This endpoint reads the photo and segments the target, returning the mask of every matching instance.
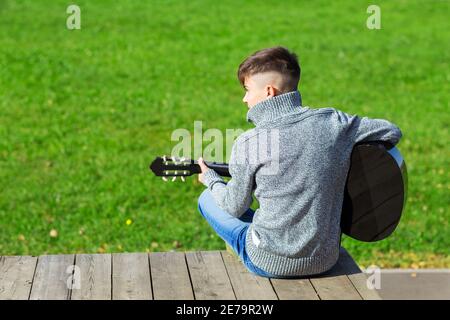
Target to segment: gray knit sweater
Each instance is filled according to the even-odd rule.
[[[232,216],[239,217],[251,206],[253,192],[260,205],[246,234],[246,249],[250,259],[256,266],[267,272],[280,276],[296,276],[317,274],[329,270],[337,261],[339,255],[340,237],[340,218],[345,184],[350,162],[350,156],[355,143],[366,141],[387,141],[395,145],[403,135],[397,126],[385,120],[350,115],[333,108],[324,108],[314,109],[301,105],[301,97],[299,91],[292,91],[265,100],[250,108],[247,114],[247,120],[256,126],[242,134],[234,142],[229,163],[229,168],[232,178],[226,183],[214,170],[208,170],[204,176],[204,183],[210,190],[217,204]]]

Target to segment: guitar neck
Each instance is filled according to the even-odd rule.
[[[208,168],[212,169],[218,173],[220,175],[226,177],[231,177],[230,173],[229,172],[229,168],[227,163],[221,163],[208,161],[204,161]],[[192,160],[192,164],[194,165],[194,169],[193,172],[196,173],[201,173],[201,170],[197,160]]]

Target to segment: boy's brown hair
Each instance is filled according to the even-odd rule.
[[[280,73],[283,78],[283,83],[282,88],[279,88],[283,93],[296,90],[300,79],[301,70],[298,61],[297,55],[286,48],[281,46],[268,48],[257,51],[247,58],[239,65],[238,74],[238,78],[241,84],[244,86],[245,77],[260,73],[272,71]]]

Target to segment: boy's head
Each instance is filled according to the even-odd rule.
[[[243,102],[247,103],[249,108],[266,99],[281,94],[296,90],[300,79],[300,75],[301,71],[296,54],[283,47],[279,46],[257,51],[243,61],[240,65],[238,71],[238,79],[246,91]]]

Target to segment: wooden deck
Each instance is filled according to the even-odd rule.
[[[53,255],[35,257],[29,256],[0,256],[0,299],[40,299],[103,300],[144,299],[193,300],[215,299],[228,300],[265,299],[269,300],[308,299],[379,299],[377,292],[366,287],[366,275],[362,273],[348,253],[342,248],[338,264],[327,274],[317,278],[288,280],[282,279],[270,279],[256,276],[247,271],[239,260],[226,251],[142,253]]]

